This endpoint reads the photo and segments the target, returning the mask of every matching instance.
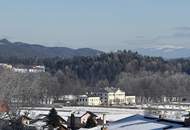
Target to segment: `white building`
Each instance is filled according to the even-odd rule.
[[[77,104],[79,105],[90,106],[96,106],[101,105],[101,102],[100,97],[94,96],[80,95],[77,100]]]
[[[16,68],[14,67],[12,68],[13,72],[21,73],[25,73],[28,72],[28,69],[24,68]]]
[[[1,68],[11,70],[12,69],[12,65],[4,63],[0,63],[0,67],[3,67]]]
[[[45,66],[34,66],[30,67],[26,66],[21,66],[23,67],[13,67],[12,70],[13,72],[24,73],[30,72],[31,73],[36,73],[45,72]]]
[[[29,72],[34,73],[45,72],[45,66],[33,66],[33,67],[28,69]]]
[[[92,97],[88,97],[87,101],[89,106],[97,106],[101,105],[101,102],[100,97],[96,97],[94,96]]]
[[[112,87],[108,88],[108,87],[103,90],[96,92],[95,93],[96,96],[99,96],[103,105],[112,105],[117,104],[117,105],[121,104],[125,104],[125,92],[119,89],[120,88],[114,88]]]
[[[126,104],[136,104],[136,96],[126,96],[125,98]]]

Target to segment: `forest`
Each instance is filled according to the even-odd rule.
[[[150,98],[158,98],[163,96],[167,96],[188,97],[190,92],[190,59],[165,59],[161,57],[157,57],[143,56],[136,52],[128,51],[124,50],[115,52],[107,53],[92,57],[75,57],[66,59],[59,57],[51,58],[47,58],[41,59],[36,57],[28,58],[18,58],[14,57],[6,58],[0,58],[0,62],[9,63],[13,65],[19,64],[30,65],[37,65],[41,64],[46,66],[46,73],[39,73],[35,74],[29,73],[20,74],[1,69],[0,76],[0,95],[5,97],[8,96],[23,96],[28,97],[29,94],[31,98],[36,100],[51,96],[52,97],[58,98],[58,96],[66,94],[83,94],[88,91],[92,91],[100,88],[109,86],[118,87],[126,91],[127,95],[132,95],[145,97]],[[29,101],[30,99],[24,98]]]

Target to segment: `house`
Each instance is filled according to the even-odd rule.
[[[89,106],[96,106],[101,105],[101,102],[100,97],[96,96],[90,96],[84,95],[80,95],[81,96],[78,96],[77,103],[78,105],[82,105],[86,106],[84,105]]]
[[[59,96],[58,99],[58,100],[63,101],[72,101],[77,99],[78,98],[74,95],[61,95],[63,96]]]
[[[118,105],[125,104],[125,92],[118,88],[108,87],[105,88],[105,89],[97,91],[98,92],[94,92],[96,96],[99,96],[101,101],[103,105]]]
[[[78,111],[80,112],[75,112],[71,114],[72,115],[68,117],[67,124],[68,128],[73,128],[73,127],[77,129],[86,127],[88,120],[89,119],[93,119],[97,125],[97,123],[98,123],[96,119],[97,117],[98,116],[93,113],[89,111],[85,112]]]
[[[28,73],[26,72],[32,73],[36,73],[45,72],[45,66],[39,66],[41,65],[34,66],[30,66],[18,65],[13,67],[12,66],[12,70],[13,72],[22,73]]]
[[[0,113],[10,112],[9,111],[9,107],[7,102],[3,100],[0,100]]]
[[[97,106],[101,105],[101,102],[100,97],[94,96],[90,96],[92,97],[88,97],[87,102],[89,103],[86,103],[90,106]]]
[[[39,100],[39,104],[53,104],[55,99],[53,98],[55,97],[45,97]]]
[[[136,104],[136,96],[126,96],[125,98],[126,104]]]
[[[25,115],[23,115],[19,118],[19,122],[24,125],[29,125],[31,120],[32,120],[32,119]]]
[[[33,66],[27,70],[31,73],[36,73],[45,72],[45,66],[41,66],[39,65],[37,66]]]
[[[0,63],[0,66],[1,68],[11,70],[12,69],[12,65],[4,63]]]
[[[24,68],[18,68],[14,67],[12,68],[13,72],[22,73],[27,73],[28,71],[28,69]]]
[[[61,105],[76,105],[77,100],[77,96],[73,95],[61,95],[63,96],[59,96],[54,102],[54,104]]]
[[[86,95],[79,95],[77,99],[77,105],[81,105],[86,106],[88,105],[88,96]]]

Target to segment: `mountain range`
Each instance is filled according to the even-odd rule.
[[[85,48],[73,49],[65,47],[48,47],[40,45],[24,43],[22,42],[12,42],[6,39],[2,39],[1,41],[0,39],[0,57],[16,57],[20,58],[37,57],[41,58],[52,57],[56,57],[69,58],[77,56],[93,56],[98,55],[104,52],[97,50],[89,48]]]
[[[166,45],[165,47],[161,47],[149,48],[143,48],[133,49],[133,51],[137,51],[139,54],[151,56],[162,57],[168,59],[183,58],[189,58],[190,56],[190,48],[178,47],[169,46],[167,47]]]
[[[48,57],[55,57],[70,58],[78,56],[95,56],[101,54],[105,52],[99,50],[88,48],[83,48],[75,49],[64,47],[49,47],[41,45],[24,43],[22,42],[12,42],[6,39],[1,39],[0,42],[0,57],[5,57],[3,58],[10,57],[26,58],[33,57],[45,58]],[[135,51],[139,53],[139,54],[151,56],[160,56],[167,59],[182,58],[189,58],[190,56],[190,48],[179,47],[171,46],[162,46],[164,47],[145,48],[140,48],[132,49],[132,51]]]

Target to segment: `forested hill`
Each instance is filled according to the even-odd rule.
[[[27,58],[36,57],[40,58],[55,57],[70,58],[74,56],[93,56],[101,54],[103,52],[94,49],[86,48],[74,49],[63,47],[47,47],[40,45],[29,44],[21,42],[13,42],[7,40],[7,39],[4,39],[0,40],[0,57],[5,58],[13,57],[20,58]]]
[[[76,57],[71,59],[59,60],[48,62],[46,61],[45,63],[50,72],[55,72],[61,70],[64,72],[69,70],[70,71],[79,77],[79,78],[89,82],[95,82],[99,80],[107,80],[110,82],[115,81],[116,77],[121,73],[124,72],[128,73],[137,74],[141,72],[163,73],[167,72],[172,73],[185,73],[190,74],[190,60],[184,59],[180,59],[164,60],[163,58],[159,57],[152,57],[139,55],[138,53],[130,51],[117,51],[119,52],[103,54],[99,56],[91,57]]]
[[[118,87],[126,91],[128,95],[144,96],[148,98],[150,97],[154,98],[161,97],[164,95],[169,96],[189,96],[190,90],[189,86],[190,84],[190,60],[186,59],[178,59],[166,60],[160,57],[152,57],[139,55],[138,53],[130,51],[120,51],[112,53],[104,53],[100,55],[92,57],[76,57],[63,59],[59,57],[53,58],[34,59],[36,58],[14,59],[10,58],[8,63],[17,64],[23,64],[27,65],[38,64],[44,64],[48,72],[36,74],[42,78],[35,79],[41,81],[35,81],[35,83],[39,83],[35,86],[40,88],[40,90],[47,89],[51,95],[53,88],[54,95],[71,94],[84,94],[88,90],[98,89],[104,87],[111,86]],[[24,76],[29,76],[32,74],[10,74],[6,72],[2,74],[1,79],[5,79],[4,83],[6,84],[8,82],[6,80],[13,76],[15,77]],[[23,80],[21,83],[25,83]]]
[[[130,95],[142,96],[155,98],[160,97],[164,95],[169,96],[188,96],[190,92],[189,86],[190,82],[190,60],[186,59],[178,59],[166,60],[160,57],[152,57],[139,55],[138,53],[130,51],[119,51],[114,53],[102,54],[100,56],[92,57],[80,57],[69,59],[62,60],[56,59],[50,61],[46,59],[45,64],[49,72],[54,74],[65,89],[63,89],[67,92],[76,92],[75,88],[78,92],[87,90],[98,89],[102,87],[111,86],[118,87],[126,91]]]

